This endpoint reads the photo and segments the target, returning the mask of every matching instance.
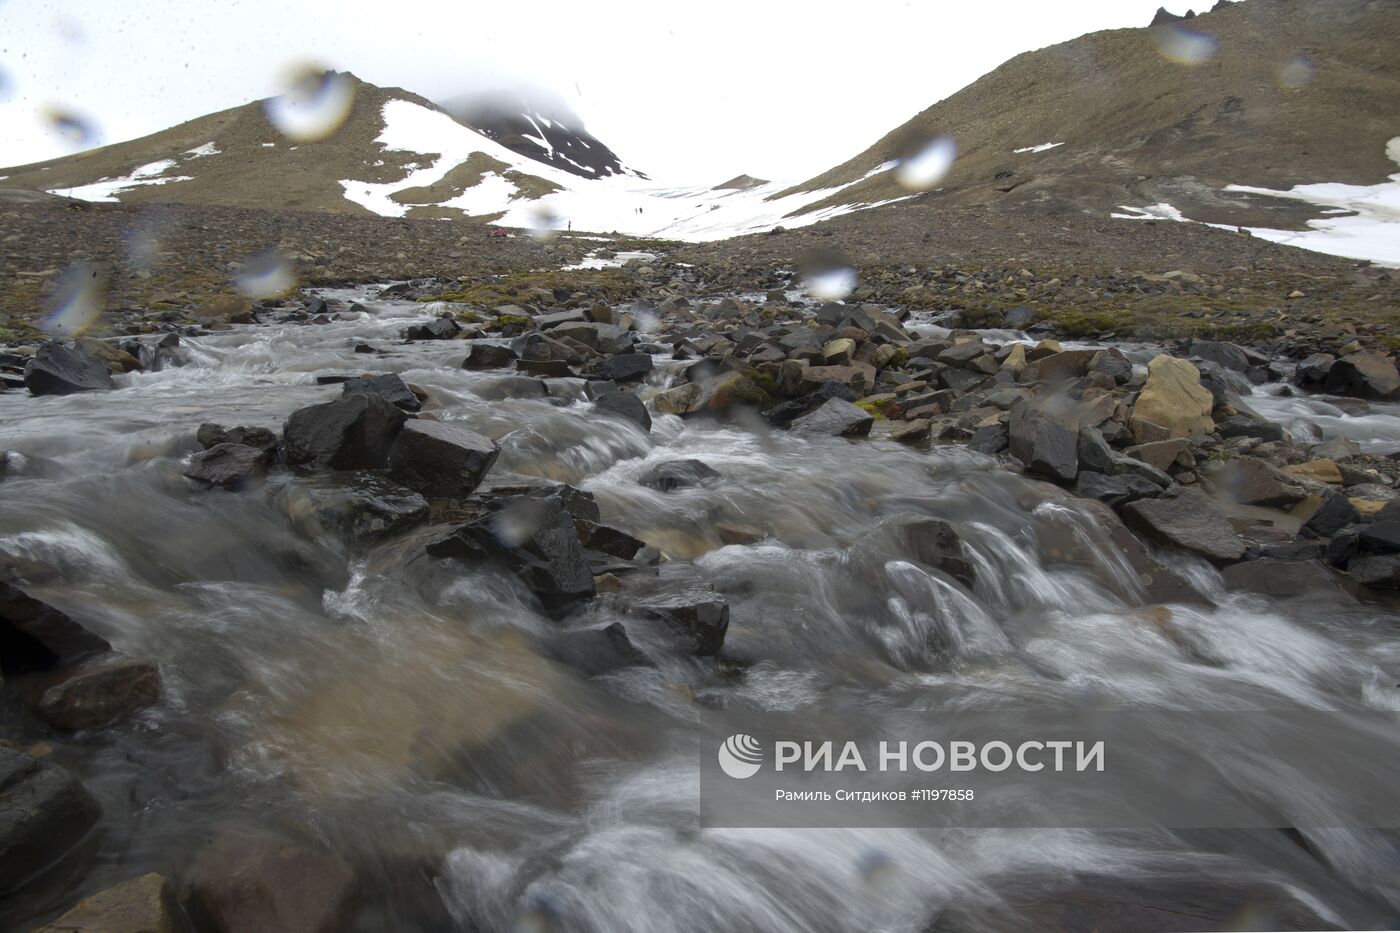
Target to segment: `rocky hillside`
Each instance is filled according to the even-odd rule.
[[[941,136],[956,144],[957,159],[924,200],[1009,211],[1086,210],[1104,215],[1125,205],[1169,205],[1193,219],[1233,225],[1292,227],[1319,211],[1289,201],[1221,190],[1233,183],[1277,190],[1320,181],[1372,186],[1397,169],[1386,153],[1388,140],[1400,134],[1400,5],[1384,0],[1241,0],[1183,21],[1095,33],[1055,46],[1019,55],[958,93],[930,107],[852,159],[783,193],[814,191],[848,183],[839,193],[810,204],[809,211],[852,201],[878,201],[910,194],[900,183],[898,165]]]
[[[443,101],[442,106],[460,121],[516,153],[584,178],[597,178],[628,173],[640,175],[624,166],[620,158],[585,128],[581,117],[560,105],[548,106],[526,91],[503,95],[470,94]]]

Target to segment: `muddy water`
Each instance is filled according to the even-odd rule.
[[[101,830],[83,870],[6,905],[0,927],[50,913],[83,894],[149,869],[174,876],[221,826],[257,824],[330,844],[363,879],[355,928],[613,931],[920,930],[941,914],[975,927],[1002,905],[1091,876],[1121,885],[1267,884],[1289,892],[1335,923],[1373,924],[1400,906],[1394,843],[1378,832],[1112,833],[1079,831],[701,830],[696,823],[697,765],[748,711],[930,710],[958,708],[1393,709],[1400,707],[1400,651],[1391,614],[1318,596],[1281,602],[1224,593],[1212,568],[1186,560],[1178,568],[1219,601],[1217,607],[1170,606],[1173,639],[1080,505],[955,446],[918,452],[888,442],[811,441],[660,416],[651,433],[595,413],[575,381],[553,386],[562,400],[503,398],[502,376],[461,371],[462,344],[398,344],[398,331],[425,316],[424,305],[368,300],[375,313],[322,326],[258,325],[186,340],[187,365],[122,377],[118,391],[50,399],[0,395],[0,447],[24,452],[31,475],[5,478],[0,506],[0,558],[34,595],[69,612],[127,653],[159,662],[166,699],[125,725],[98,733],[47,737],[53,759],[78,771],[105,808]],[[605,521],[698,566],[732,605],[726,664],[675,659],[590,680],[548,660],[541,648],[558,626],[598,626],[618,617],[602,602],[561,623],[547,619],[510,578],[426,559],[422,531],[352,554],[334,537],[288,519],[276,478],[251,493],[203,492],[179,475],[201,421],[279,427],[291,410],[339,395],[315,376],[393,370],[431,393],[430,411],[497,439],[504,449],[492,478],[545,477],[594,492]],[[914,515],[955,522],[973,552],[978,584],[967,594],[904,559],[886,526]],[[674,457],[699,457],[722,474],[711,486],[661,495],[635,482],[646,466]],[[764,540],[725,547],[713,528],[718,521],[755,526]],[[391,350],[381,358],[352,352],[360,342]]]

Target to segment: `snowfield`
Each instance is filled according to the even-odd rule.
[[[1324,183],[1301,185],[1285,191],[1230,184],[1224,190],[1298,200],[1327,208],[1320,213],[1348,215],[1308,220],[1308,230],[1294,231],[1258,227],[1243,228],[1253,235],[1274,242],[1341,257],[1370,261],[1378,265],[1400,267],[1400,172],[1389,176],[1389,181],[1370,186]],[[1119,206],[1127,213],[1110,213],[1111,218],[1136,220],[1159,219],[1194,223],[1169,203],[1142,207]],[[1385,154],[1400,166],[1400,136],[1388,141]],[[1227,230],[1238,229],[1229,225],[1209,224]]]
[[[487,173],[477,185],[440,204],[476,216],[504,212],[499,222],[504,226],[566,228],[686,240],[709,240],[771,229],[777,225],[796,227],[878,204],[844,205],[790,218],[788,214],[849,186],[806,192],[774,200],[765,199],[788,186],[775,181],[751,189],[718,191],[704,187],[664,187],[630,173],[588,180],[527,158],[452,120],[448,115],[409,101],[391,100],[383,106],[384,129],[376,141],[388,150],[421,154],[420,167],[402,180],[379,184],[350,179],[340,180],[346,198],[381,216],[403,216],[411,206],[394,202],[393,195],[406,189],[435,184],[473,154],[480,152],[520,172],[549,180],[563,189],[536,199],[527,198],[512,181],[495,172]]]
[[[146,164],[133,169],[129,176],[105,179],[86,185],[69,188],[48,189],[49,193],[63,195],[78,199],[97,202],[118,202],[118,194],[136,187],[191,180],[191,176],[168,176],[164,174],[178,163],[173,158]]]

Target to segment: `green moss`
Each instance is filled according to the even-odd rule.
[[[482,315],[473,311],[464,309],[456,312],[454,316],[459,322],[473,324],[478,324],[482,323],[487,319]]]
[[[870,414],[877,420],[885,420],[893,415],[896,407],[893,402],[886,402],[882,403],[877,401],[863,400],[853,403],[858,407],[864,410]]]
[[[534,325],[532,320],[525,316],[509,314],[503,314],[495,317],[486,325],[488,330],[498,330],[513,326],[526,330],[532,329]]]
[[[1086,337],[1104,333],[1117,332],[1130,328],[1134,325],[1135,315],[1129,310],[1103,311],[1088,311],[1065,310],[1047,313],[1043,318],[1054,323],[1058,331],[1068,337]]]

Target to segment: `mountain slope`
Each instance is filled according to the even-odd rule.
[[[1017,56],[976,82],[924,111],[851,160],[782,193],[787,195],[846,185],[837,195],[814,201],[808,210],[894,198],[903,192],[895,166],[931,140],[943,135],[955,141],[959,155],[936,193],[921,196],[948,204],[1007,210],[1117,210],[1119,205],[1169,203],[1195,219],[1228,224],[1295,224],[1309,212],[1293,202],[1222,190],[1231,183],[1278,189],[1320,181],[1374,184],[1396,169],[1386,155],[1387,142],[1400,133],[1400,7],[1391,0],[1241,0],[1181,23],[1095,33],[1058,45]]]
[[[646,177],[626,167],[615,153],[585,129],[581,118],[561,104],[538,100],[538,95],[522,90],[512,93],[469,94],[442,101],[441,106],[461,122],[490,139],[521,155],[584,178],[597,178],[630,172],[641,177]]]

